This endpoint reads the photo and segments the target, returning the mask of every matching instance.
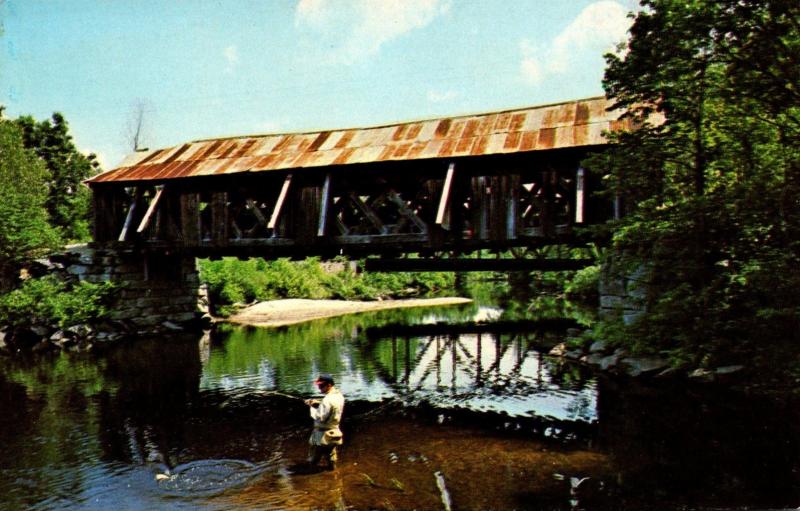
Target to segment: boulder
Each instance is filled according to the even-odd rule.
[[[601,353],[591,353],[582,357],[581,356],[581,361],[593,366],[601,366],[602,360],[606,357]]]
[[[615,353],[602,358],[599,363],[600,369],[606,371],[616,367],[618,364],[621,356]]]
[[[167,330],[170,331],[179,332],[184,331],[184,328],[177,324],[170,321],[165,321],[160,324]]]
[[[49,337],[51,330],[50,328],[42,325],[35,325],[31,326],[29,330],[35,335],[41,338]]]
[[[74,325],[67,328],[66,327],[66,331],[78,337],[87,337],[92,331],[91,327],[85,324],[77,324],[79,325]]]
[[[566,352],[567,352],[567,348],[566,344],[562,342],[553,347],[549,352],[549,355],[554,356],[561,357],[565,356]]]
[[[590,353],[596,353],[603,352],[607,351],[608,347],[606,342],[602,340],[595,340],[591,345],[589,349]]]
[[[718,376],[723,376],[733,374],[741,371],[745,369],[745,365],[733,365],[729,366],[725,366],[716,368],[713,372]]]
[[[636,377],[663,370],[669,367],[669,363],[666,359],[650,356],[652,357],[628,357],[622,360],[622,364],[626,373],[630,376]]]
[[[689,373],[689,377],[693,379],[701,381],[710,382],[714,380],[715,376],[714,372],[707,369],[699,368]]]
[[[574,360],[579,360],[584,356],[584,352],[581,350],[577,349],[573,349],[571,350],[567,350],[564,355],[566,358]]]

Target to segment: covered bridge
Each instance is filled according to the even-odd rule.
[[[583,157],[607,143],[603,132],[627,127],[617,111],[608,111],[609,103],[603,96],[550,105],[365,128],[201,140],[167,148],[133,153],[117,168],[89,179],[95,205],[94,238],[97,246],[112,246],[125,241],[150,253],[168,252],[196,256],[326,257],[342,253],[357,255],[447,251],[463,253],[482,248],[504,248],[559,242],[569,238],[575,225],[607,219],[609,208],[586,193],[595,185],[579,166]]]

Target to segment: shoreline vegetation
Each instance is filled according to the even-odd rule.
[[[470,298],[456,297],[439,297],[437,298],[418,298],[363,301],[320,299],[283,299],[260,302],[248,306],[226,318],[218,318],[217,321],[257,327],[275,327],[295,324],[314,320],[359,313],[401,308],[442,306],[463,304],[472,302]]]

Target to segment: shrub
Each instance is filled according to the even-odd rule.
[[[266,261],[259,258],[243,261],[233,258],[224,258],[216,261],[201,260],[199,264],[201,281],[208,286],[210,300],[214,313],[224,315],[232,312],[232,306],[260,300],[288,298],[368,300],[380,298],[429,294],[453,287],[455,279],[453,273],[357,273],[346,263],[344,270],[334,273],[326,272],[316,257],[296,262],[285,259]]]
[[[84,282],[70,285],[53,276],[26,280],[22,286],[0,297],[0,321],[7,325],[14,327],[36,324],[56,324],[61,327],[85,323],[104,318],[109,314],[107,304],[116,286],[110,283],[95,284]]]
[[[590,298],[597,297],[598,293],[598,288],[600,276],[600,265],[592,265],[575,272],[572,278],[565,283],[565,292],[568,296],[575,297]]]

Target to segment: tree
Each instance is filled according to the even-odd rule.
[[[47,196],[47,183],[50,177],[46,167],[33,151],[28,150],[24,147],[22,134],[16,125],[11,121],[0,119],[0,291],[5,291],[13,284],[15,274],[21,263],[27,259],[38,256],[57,246],[60,240],[56,231],[50,225],[46,206]]]
[[[86,156],[77,150],[69,133],[67,122],[60,113],[54,113],[51,120],[36,122],[30,115],[17,118],[16,123],[22,131],[25,147],[33,150],[43,161],[50,173],[50,178],[47,184],[48,195],[46,204],[52,224],[60,229],[65,240],[76,241],[84,241],[90,238],[89,222],[91,192],[81,183],[99,171],[99,165],[94,154]]]
[[[132,150],[137,151],[146,150],[145,143],[148,131],[148,123],[146,121],[146,113],[152,110],[152,106],[149,101],[138,97],[132,104],[127,126],[127,137]]]
[[[800,258],[800,84],[800,5],[788,0],[642,0],[643,10],[636,15],[627,45],[618,55],[608,55],[604,85],[607,95],[633,119],[638,129],[612,136],[616,147],[587,163],[605,176],[615,192],[626,198],[627,215],[613,226],[614,255],[630,268],[648,268],[650,276],[646,314],[640,322],[623,329],[619,341],[647,351],[668,351],[679,361],[703,366],[756,361],[800,372],[800,301],[797,265]]]

